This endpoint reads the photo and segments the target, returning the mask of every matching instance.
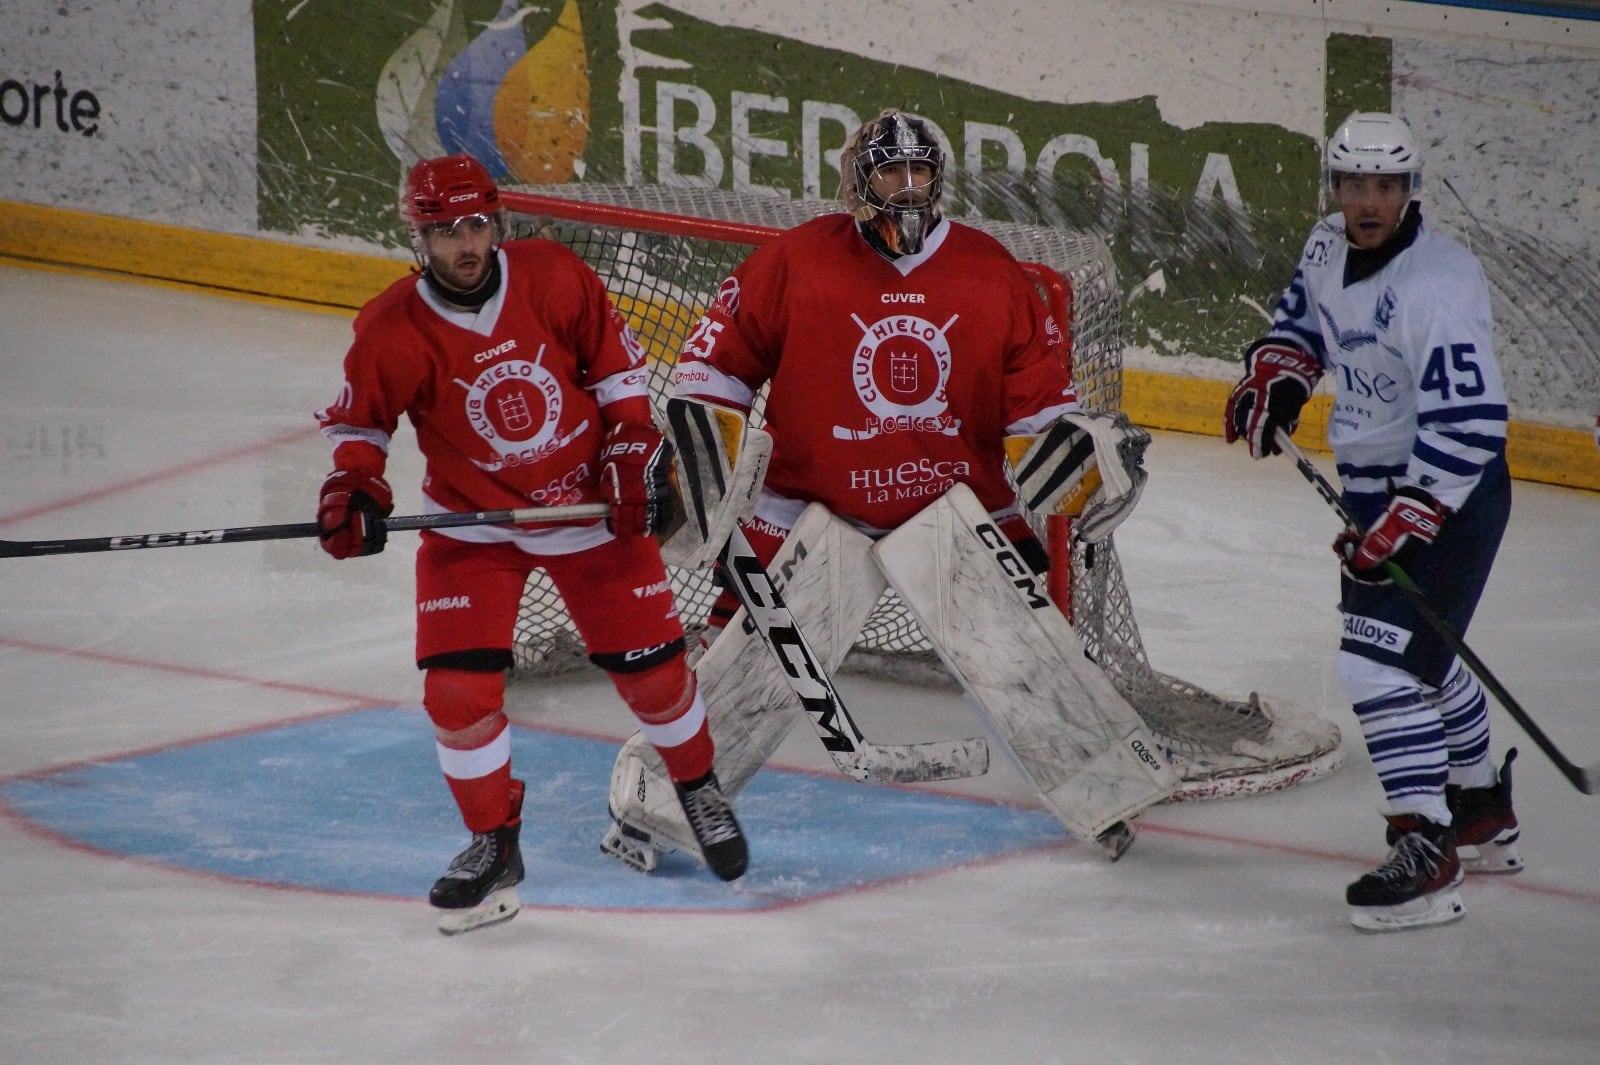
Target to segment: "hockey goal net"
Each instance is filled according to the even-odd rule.
[[[670,392],[671,365],[683,343],[731,270],[760,243],[812,217],[840,210],[836,202],[788,200],[687,188],[566,186],[561,197],[505,189],[514,234],[552,238],[574,249],[598,273],[652,359],[652,391],[659,407]],[[1176,800],[1229,797],[1287,788],[1331,773],[1342,759],[1339,731],[1331,722],[1257,700],[1231,701],[1152,668],[1146,654],[1115,547],[1110,542],[1056,548],[1051,584],[1088,653],[1139,712],[1184,778]],[[1024,265],[1069,336],[1073,375],[1082,406],[1091,412],[1117,409],[1121,401],[1122,305],[1110,252],[1094,237],[1045,226],[962,218],[999,239]],[[516,632],[516,673],[546,675],[591,667],[554,586],[537,570],[525,589]],[[890,589],[868,620],[845,666],[909,680],[948,679],[916,621]],[[668,569],[689,633],[702,628],[717,591],[711,571]]]

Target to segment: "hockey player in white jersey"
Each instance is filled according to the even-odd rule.
[[[1322,378],[1331,378],[1333,394],[1328,430],[1345,504],[1363,528],[1339,536],[1343,632],[1336,667],[1386,795],[1389,857],[1346,889],[1354,926],[1379,931],[1449,922],[1464,914],[1456,886],[1468,871],[1510,873],[1522,869],[1511,797],[1511,749],[1498,772],[1492,758],[1484,691],[1443,640],[1384,576],[1385,562],[1397,563],[1458,633],[1465,633],[1483,590],[1510,513],[1510,483],[1505,458],[1507,403],[1493,347],[1489,293],[1481,265],[1467,249],[1424,225],[1419,200],[1422,160],[1418,138],[1401,118],[1387,113],[1355,113],[1338,128],[1326,146],[1326,182],[1338,211],[1313,228],[1293,279],[1277,305],[1270,333],[1246,351],[1246,372],[1227,402],[1224,430],[1227,441],[1244,440],[1255,459],[1277,453],[1276,432],[1294,433],[1302,406]]]

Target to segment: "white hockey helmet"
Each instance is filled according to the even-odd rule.
[[[1410,191],[1414,199],[1418,194],[1421,182],[1422,154],[1419,142],[1408,124],[1398,116],[1383,112],[1356,112],[1348,116],[1327,142],[1324,173],[1328,188],[1333,189],[1340,173],[1408,174]]]

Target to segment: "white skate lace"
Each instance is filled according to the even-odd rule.
[[[475,835],[467,848],[453,859],[443,878],[469,880],[477,878],[492,867],[497,857],[494,835],[489,833]]]
[[[1387,882],[1403,882],[1417,878],[1421,872],[1424,879],[1433,877],[1440,871],[1443,853],[1420,833],[1406,833],[1397,841],[1385,862],[1368,875]]]
[[[706,844],[720,843],[736,837],[737,833],[730,805],[717,786],[709,783],[685,794],[685,812],[697,837]]]

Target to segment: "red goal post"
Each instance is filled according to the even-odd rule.
[[[699,188],[563,185],[560,196],[526,190],[502,190],[514,235],[538,235],[565,243],[595,269],[652,359],[652,393],[659,407],[670,392],[671,367],[679,350],[731,270],[759,245],[808,218],[841,210],[837,202],[789,200]],[[1255,700],[1229,701],[1149,666],[1114,543],[1071,546],[1059,529],[1038,530],[1053,550],[1051,589],[1092,658],[1137,709],[1184,777],[1179,799],[1215,798],[1277,790],[1328,774],[1343,760],[1338,729],[1331,722]],[[1109,250],[1096,237],[1047,226],[963,218],[960,222],[984,230],[1004,243],[1035,282],[1069,341],[1069,357],[1081,405],[1090,412],[1117,409],[1121,403],[1122,300]],[[865,626],[845,666],[922,682],[949,682],[915,620],[890,590]],[[518,674],[546,674],[590,667],[554,587],[536,571],[524,594],[515,647]],[[669,570],[686,626],[692,633],[702,625],[716,594],[710,571]]]

